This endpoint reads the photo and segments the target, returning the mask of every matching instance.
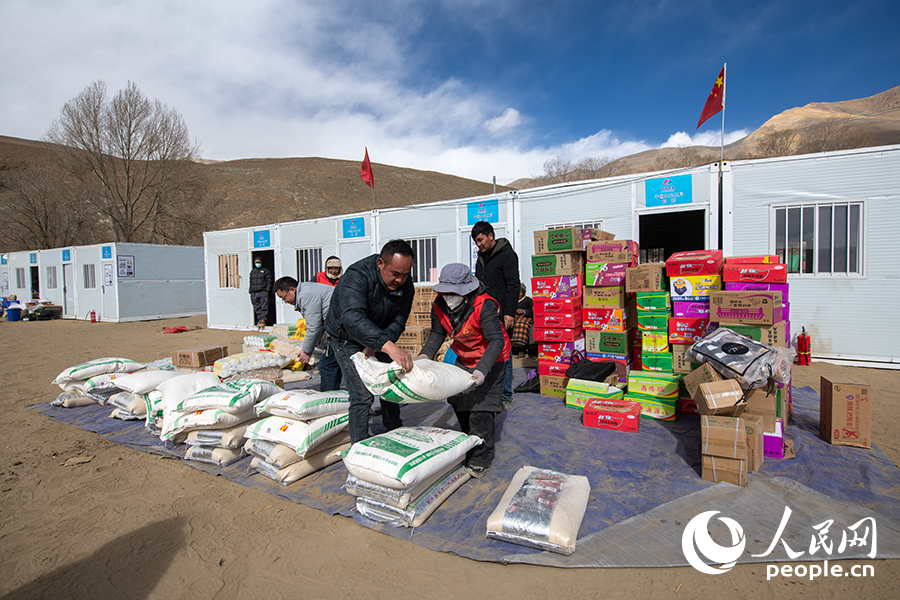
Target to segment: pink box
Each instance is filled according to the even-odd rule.
[[[784,458],[783,441],[783,431],[781,418],[776,421],[776,430],[774,434],[763,432],[763,453],[765,458]]]
[[[789,284],[785,283],[767,283],[745,282],[736,282],[733,281],[725,283],[725,291],[780,291],[782,294],[782,303],[786,305],[789,301],[788,294]]]
[[[725,266],[722,273],[723,281],[728,282],[741,282],[770,283],[783,284],[787,283],[787,266],[783,264],[734,264]]]
[[[713,275],[718,274],[722,271],[723,261],[723,252],[719,250],[697,250],[674,253],[666,260],[666,272],[669,277],[695,275]]]
[[[532,294],[535,299],[540,298],[580,298],[582,293],[582,286],[583,278],[581,274],[578,275],[531,278]]]
[[[626,272],[630,265],[622,263],[588,263],[585,269],[585,285],[591,287],[619,287],[625,285],[626,276]]]
[[[673,316],[683,318],[699,318],[710,319],[710,306],[709,302],[694,302],[673,302]]]
[[[585,339],[581,338],[570,342],[542,342],[538,344],[538,359],[549,362],[570,363],[573,353],[577,351],[585,352]]]

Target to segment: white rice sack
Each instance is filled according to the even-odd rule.
[[[347,442],[339,446],[328,448],[311,454],[299,461],[282,468],[275,467],[259,457],[254,457],[251,462],[251,467],[263,475],[280,483],[285,486],[310,475],[340,460],[340,453],[346,451],[351,444]]]
[[[279,469],[303,460],[294,449],[284,444],[261,439],[251,439],[246,441],[245,449],[251,454],[260,458],[271,465]],[[306,454],[323,452],[341,446],[349,445],[350,439],[349,431],[343,430],[314,447],[312,451]]]
[[[195,393],[173,406],[173,410],[180,411],[191,411],[217,409],[237,413],[254,407],[256,403],[282,391],[280,387],[268,381],[250,379],[223,382]]]
[[[64,407],[65,408],[72,408],[97,404],[95,399],[85,395],[79,391],[65,391],[59,394],[55,400],[51,401],[51,405]]]
[[[123,390],[136,394],[146,394],[155,389],[166,380],[179,376],[180,374],[174,371],[145,370],[140,372],[120,376],[116,380],[116,386]]]
[[[394,526],[417,527],[424,523],[431,515],[451,494],[471,477],[461,463],[452,468],[422,494],[418,496],[406,507],[401,509],[371,498],[363,497],[358,498],[356,504],[357,510],[366,517],[376,521],[385,522]]]
[[[120,389],[118,385],[118,378],[127,376],[125,374],[110,373],[112,374],[102,374],[94,376],[86,380],[79,382],[71,382],[67,385],[69,390],[76,389],[80,390],[86,393],[108,391],[116,389]]]
[[[184,456],[184,460],[191,460],[223,467],[227,466],[243,458],[247,454],[240,448],[226,448],[215,446],[202,446],[196,445],[188,448]]]
[[[463,460],[468,450],[482,443],[481,438],[454,431],[431,427],[403,427],[354,443],[343,458],[345,466],[350,473],[360,479],[390,488],[403,490],[412,488],[437,473],[445,472],[450,466]]]
[[[188,397],[202,390],[218,385],[221,381],[214,373],[206,371],[188,374],[180,374],[159,384],[156,389],[161,395],[160,399],[161,403],[160,409],[164,406],[170,404],[174,406],[181,402]]]
[[[112,373],[130,373],[145,369],[144,365],[130,359],[118,358],[99,358],[69,368],[61,372],[52,382],[62,387],[67,383],[74,381],[82,381],[101,374]]]
[[[441,400],[465,391],[474,385],[475,380],[472,374],[451,364],[423,359],[414,361],[412,370],[407,373],[395,362],[389,363],[381,363],[373,357],[366,359],[362,353],[356,353],[351,358],[364,384],[372,394],[390,402],[403,403],[424,402]]]
[[[147,406],[145,394],[135,394],[128,392],[121,392],[111,395],[107,403],[121,409],[138,418],[144,418],[146,414]]]
[[[335,414],[347,413],[350,405],[349,392],[345,390],[322,392],[311,390],[294,390],[285,392],[280,390],[256,405],[257,414],[266,413],[273,416],[279,416],[304,420]]]
[[[246,429],[245,436],[249,439],[260,439],[283,444],[292,448],[302,458],[311,450],[326,440],[346,429],[348,424],[349,414],[324,416],[308,422],[282,417],[268,417],[257,422]]]
[[[264,369],[269,368],[280,368],[294,361],[283,355],[272,352],[251,352],[234,354],[217,360],[213,366],[213,372],[220,377],[225,379],[244,372]]]
[[[216,446],[228,448],[242,448],[247,440],[244,436],[246,428],[256,420],[243,423],[236,426],[222,429],[212,429],[196,430],[189,432],[185,441],[188,445],[211,446]]]
[[[179,441],[183,432],[198,429],[220,429],[237,425],[255,418],[255,413],[251,408],[242,413],[233,413],[216,409],[186,412],[164,412],[160,435],[160,439],[164,441],[168,440]]]
[[[526,546],[568,555],[575,551],[577,535],[586,509],[591,488],[586,477],[562,473],[526,466],[517,471],[497,507],[489,517],[487,523],[487,537]]]

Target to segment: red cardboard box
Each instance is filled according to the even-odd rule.
[[[718,291],[710,293],[710,320],[721,324],[728,323],[736,323],[762,325],[772,325],[783,320],[783,310],[780,292],[744,291]]]
[[[533,299],[542,298],[580,298],[582,292],[583,276],[581,274],[552,277],[531,278],[532,293]]]
[[[587,244],[587,263],[623,263],[629,266],[634,266],[638,264],[639,246],[637,242],[630,240],[611,240],[607,241],[592,241]]]
[[[627,328],[628,314],[628,309],[605,309],[586,308],[582,309],[583,327],[587,329],[605,331],[625,332]]]
[[[534,327],[539,328],[568,328],[577,327],[582,325],[582,310],[571,313],[551,313],[553,314],[544,313],[540,314],[536,312],[534,320]]]
[[[776,264],[780,263],[780,258],[776,255],[757,255],[755,256],[749,256],[727,257],[725,259],[725,264]]]
[[[534,327],[534,338],[536,342],[571,342],[584,337],[584,333],[582,327],[566,328],[542,328]]]
[[[556,377],[560,378],[565,377],[566,372],[570,366],[568,363],[564,363],[547,361],[543,361],[539,359],[538,362],[538,372],[540,376]]]
[[[668,325],[669,341],[672,344],[693,344],[698,340],[705,336],[710,325],[710,319],[670,317]]]
[[[582,304],[582,297],[576,298],[533,298],[533,305],[535,315],[542,314],[563,314],[570,313],[581,310]]]
[[[721,250],[697,250],[676,253],[672,254],[666,261],[666,272],[669,277],[683,275],[714,275],[722,272],[723,260],[723,254]]]
[[[584,426],[631,432],[637,432],[639,428],[641,409],[640,403],[621,400],[596,399],[588,402],[584,407],[582,417]]]
[[[780,283],[787,283],[787,266],[783,264],[732,264],[724,266],[723,273],[723,281],[728,282]]]

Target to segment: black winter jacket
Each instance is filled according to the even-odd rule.
[[[397,292],[389,290],[382,278],[377,265],[379,255],[375,254],[356,262],[347,269],[335,287],[326,321],[326,330],[331,337],[341,340],[350,341],[379,352],[387,341],[396,342],[404,331],[407,319],[411,311],[414,294],[414,286],[411,276]]]
[[[520,287],[520,282],[517,255],[506,238],[500,238],[495,241],[494,247],[488,252],[479,252],[475,272],[476,277],[484,284],[487,293],[499,302],[501,316],[510,316],[515,317]]]
[[[272,272],[268,269],[264,267],[258,268],[253,268],[250,273],[249,280],[249,293],[260,292],[269,292],[272,288],[274,282]]]

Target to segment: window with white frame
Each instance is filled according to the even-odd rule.
[[[863,275],[864,253],[864,201],[851,202],[822,202],[773,207],[774,252],[788,267],[788,272],[793,274],[850,275]]]
[[[312,248],[301,248],[296,250],[297,266],[297,277],[298,282],[314,282],[318,273],[323,271],[323,247],[314,247]]]
[[[47,289],[57,289],[57,266],[46,266],[47,284]]]
[[[15,268],[16,276],[16,289],[25,289],[26,287],[25,268]]]
[[[597,220],[589,221],[582,221],[562,223],[545,224],[545,229],[559,229],[568,227],[591,228],[602,229],[603,223],[602,218]]]
[[[94,264],[89,263],[83,265],[83,285],[84,289],[95,289],[96,287],[95,268]]]
[[[412,271],[411,275],[414,283],[438,282],[438,274],[437,237],[423,237],[417,238],[407,239],[415,254]]]

